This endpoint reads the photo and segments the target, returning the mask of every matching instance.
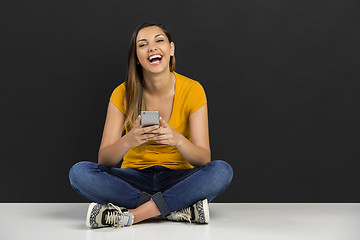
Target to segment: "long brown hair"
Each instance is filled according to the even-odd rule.
[[[139,31],[144,28],[152,26],[156,26],[161,28],[167,37],[170,43],[172,42],[171,36],[168,30],[161,24],[153,22],[145,22],[136,29],[132,35],[130,42],[128,53],[128,65],[125,86],[125,100],[124,98],[125,116],[124,127],[129,131],[133,126],[136,119],[142,110],[145,110],[145,104],[143,96],[144,82],[141,63],[139,64],[136,52],[136,39]],[[171,56],[169,64],[171,72],[175,71],[175,56]]]

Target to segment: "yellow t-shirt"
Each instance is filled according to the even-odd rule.
[[[200,83],[174,72],[175,76],[175,93],[173,107],[171,117],[168,123],[171,127],[191,141],[189,119],[190,114],[197,110],[207,103],[205,92]],[[133,168],[142,169],[157,165],[163,166],[174,170],[187,169],[193,168],[193,166],[187,162],[179,151],[174,146],[158,144],[152,141],[150,141],[137,147],[133,147],[127,152],[123,158],[122,168]],[[125,87],[125,82],[115,88],[109,100],[125,115],[124,107]]]

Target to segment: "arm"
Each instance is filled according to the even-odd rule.
[[[180,152],[189,163],[194,166],[200,166],[205,164],[211,161],[211,153],[209,140],[208,119],[208,114],[207,103],[205,105],[190,115],[189,120],[190,124],[191,142],[182,135],[183,140],[179,142],[177,147]]]
[[[211,154],[209,140],[208,121],[208,117],[207,104],[206,104],[190,115],[189,120],[190,124],[191,142],[182,135],[172,128],[161,118],[161,128],[153,132],[161,134],[160,136],[156,136],[151,139],[161,144],[168,144],[176,147],[187,161],[194,166],[200,166],[210,162],[211,158]]]
[[[123,157],[130,148],[126,143],[122,137],[122,132],[124,120],[124,116],[122,112],[118,109],[117,109],[113,103],[109,102],[106,119],[104,127],[103,134],[98,155],[98,163],[110,167],[114,166],[120,162]]]
[[[124,121],[124,116],[122,112],[111,102],[109,102],[107,114],[100,147],[98,157],[98,163],[104,165],[108,167],[112,167],[118,164],[131,147],[137,146],[144,143],[148,141],[148,139],[156,134],[150,134],[149,132],[153,131],[157,126],[141,128],[140,123],[140,115],[137,119],[135,123],[133,128],[127,134],[122,137],[122,133]]]

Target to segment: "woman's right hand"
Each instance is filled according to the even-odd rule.
[[[151,133],[151,132],[160,127],[157,125],[155,125],[147,127],[141,127],[141,116],[139,115],[135,122],[133,127],[124,137],[131,148],[132,147],[136,147],[149,141],[154,137],[160,135],[157,133]]]

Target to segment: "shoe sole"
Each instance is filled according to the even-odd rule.
[[[205,220],[205,224],[208,224],[210,221],[209,206],[207,198],[206,200],[205,198],[202,202],[204,210]]]
[[[90,204],[88,210],[86,220],[86,227],[90,228],[94,228],[90,225],[90,219],[91,213],[93,209],[97,203],[94,203],[94,202]]]

